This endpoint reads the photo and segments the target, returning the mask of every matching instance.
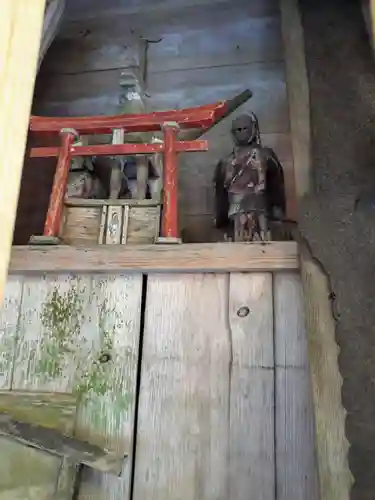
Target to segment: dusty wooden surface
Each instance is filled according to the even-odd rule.
[[[179,272],[216,272],[267,270],[298,269],[297,245],[293,242],[278,242],[265,244],[227,243],[206,244],[158,245],[137,245],[129,247],[121,245],[106,245],[87,247],[56,246],[42,247],[33,246],[29,247],[13,247],[10,269],[10,273],[53,272],[101,272],[105,273],[121,271],[156,272],[170,271]]]
[[[152,109],[167,109],[202,104],[232,97],[246,88],[253,90],[253,97],[236,112],[255,111],[258,115],[264,143],[274,149],[285,167],[287,188],[291,198],[294,197],[292,146],[290,136],[289,115],[279,8],[277,0],[216,0],[209,2],[201,0],[181,0],[174,2],[155,2],[148,0],[142,3],[111,1],[104,10],[100,2],[77,4],[80,19],[64,23],[58,37],[50,48],[44,61],[38,81],[34,112],[48,115],[111,113],[118,109],[120,94],[119,79],[121,71],[128,68],[137,69],[140,64],[138,46],[139,35],[158,42],[149,44],[146,107]],[[223,235],[213,229],[213,196],[212,181],[215,165],[219,158],[231,152],[230,124],[231,116],[207,134],[211,149],[206,153],[191,153],[180,156],[179,178],[181,223],[189,242],[218,241]],[[51,172],[41,166],[35,175],[36,165],[49,165],[51,160],[38,160],[27,164],[24,175],[22,208],[19,213],[16,237],[16,243],[27,242],[26,234],[32,230],[28,217],[33,212],[32,224],[38,227],[38,217],[43,220],[45,207],[41,202],[37,208],[35,200],[29,195],[32,186],[34,192],[46,190]],[[29,168],[33,175],[27,173]]]
[[[2,334],[0,343],[2,383],[4,389],[71,392],[78,401],[78,414],[65,425],[64,432],[109,450],[117,455],[123,455],[132,449],[136,379],[139,338],[142,279],[140,275],[96,276],[44,275],[29,277],[10,277],[7,286],[6,302],[1,314]],[[0,452],[7,456],[7,461],[0,460],[0,498],[20,499],[26,497],[35,500],[59,493],[58,498],[69,498],[68,493],[72,489],[69,480],[74,470],[67,468],[67,479],[63,481],[58,480],[62,461],[43,453],[28,449],[9,441],[2,441]],[[131,458],[122,462],[122,479],[98,472],[92,472],[82,487],[82,491],[94,483],[96,494],[103,498],[108,498],[107,491],[116,489],[126,496],[128,490]],[[44,418],[49,423],[52,409],[39,415],[39,423],[44,426]],[[21,477],[17,472],[21,464],[25,464],[25,472]]]
[[[12,390],[0,391],[0,414],[10,416],[14,419],[26,423],[43,426],[49,429],[55,429],[66,435],[70,433],[76,417],[77,405],[77,397],[69,393],[47,392],[32,392]]]
[[[229,291],[228,332],[232,357],[232,364],[229,374],[230,379],[229,422],[229,499],[242,500],[251,492],[261,499],[275,499],[275,419],[274,404],[275,398],[274,369],[272,277],[271,273],[258,274],[254,273],[250,275],[244,274],[230,274]],[[239,315],[244,308],[249,308],[248,316]]]
[[[143,203],[132,203],[128,205],[127,200],[118,200],[113,204],[105,200],[80,200],[76,203],[72,199],[64,208],[63,219],[60,236],[63,242],[70,245],[95,245],[99,243],[114,244],[153,244],[159,234],[160,206],[151,200],[143,200]],[[112,224],[112,217],[116,223]]]
[[[276,432],[276,468],[278,500],[300,499],[309,500],[319,500],[318,479],[315,444],[316,440],[315,433],[310,373],[307,352],[307,340],[303,299],[300,276],[296,273],[278,273],[274,278],[274,313],[276,384],[275,426]]]
[[[14,420],[11,416],[2,414],[0,417],[0,436],[29,448],[33,448],[38,450],[63,459],[66,458],[74,464],[81,464],[101,472],[109,472],[118,476],[122,473],[124,460],[127,458],[127,454],[120,455],[113,452],[107,452],[100,447],[63,434],[45,426]]]
[[[321,500],[349,500],[353,479],[348,463],[348,456],[349,444],[346,437],[345,428],[346,411],[343,407],[341,398],[342,384],[342,377],[339,370],[338,361],[339,349],[335,337],[335,325],[328,281],[325,275],[306,249],[301,256],[301,277],[303,286],[305,311],[308,337],[309,357],[313,394],[316,435],[317,457],[320,485]]]
[[[231,498],[246,500],[250,495],[260,499],[317,500],[313,426],[307,362],[305,333],[302,317],[295,317],[301,312],[299,276],[287,273],[274,276],[270,273],[233,274],[227,275],[190,275],[183,278],[175,275],[149,276],[148,280],[135,463],[134,498],[172,499],[177,498],[197,499]],[[172,315],[162,314],[167,304],[173,311]],[[286,297],[287,292],[293,301],[293,309]]]
[[[134,475],[133,500],[150,497],[165,500],[183,497],[194,500],[224,498],[246,500],[250,492],[262,500],[317,500],[314,438],[300,279],[295,269],[275,272],[160,274],[149,274],[143,288],[141,275],[77,275],[11,276],[7,286],[7,300],[0,319],[4,325],[14,317],[15,326],[1,329],[2,381],[4,389],[42,391],[70,391],[79,401],[76,425],[66,429],[67,433],[118,453],[129,451],[131,456],[123,463],[122,478],[86,468],[83,473],[80,499],[120,500],[130,498],[131,479]],[[0,450],[12,459],[0,466],[0,498],[18,500],[25,497],[36,500],[43,495],[63,500],[70,498],[75,470],[73,465],[5,441]],[[33,465],[20,481],[16,464],[31,461]],[[145,296],[144,327],[141,332],[141,296]],[[0,392],[0,408],[2,393],[9,408],[9,392]],[[137,398],[139,403],[136,423],[134,417]],[[140,387],[136,383],[138,369],[140,373]],[[25,410],[21,404],[18,415]]]

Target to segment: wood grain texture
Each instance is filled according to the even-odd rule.
[[[33,448],[51,455],[71,460],[73,464],[81,464],[101,472],[109,472],[118,476],[122,472],[123,463],[126,458],[126,455],[120,456],[112,452],[108,452],[99,447],[62,434],[56,430],[37,425],[14,420],[10,415],[0,415],[0,436],[4,437],[12,441],[23,445],[28,448]]]
[[[22,297],[18,305],[17,319],[18,323],[17,334],[17,341],[13,358],[11,389],[28,391],[34,389],[38,391],[46,391],[69,392],[72,387],[72,375],[69,371],[68,363],[55,364],[60,359],[53,348],[55,344],[47,339],[49,330],[47,326],[43,324],[43,313],[48,296],[57,284],[55,280],[50,280],[44,278],[23,279]],[[28,498],[38,494],[36,498],[52,496],[55,490],[61,459],[38,451],[32,450],[11,441],[5,441],[1,448],[3,453],[7,454],[9,460],[8,469],[12,482],[4,481],[0,488],[5,491],[14,490],[9,492],[10,498],[24,498],[17,495],[24,495]],[[74,418],[62,420],[63,429],[65,433],[72,435],[74,430]],[[69,281],[65,278],[62,288],[69,289]],[[19,469],[25,463],[24,473],[20,479]],[[6,471],[0,468],[0,477],[5,476]],[[49,411],[45,416],[48,425],[50,417]],[[75,366],[71,361],[70,367]]]
[[[301,257],[301,272],[308,339],[308,350],[313,392],[314,413],[316,432],[316,441],[319,476],[320,496],[321,500],[348,500],[354,480],[348,465],[348,453],[349,445],[345,432],[345,422],[346,412],[342,405],[341,393],[342,383],[342,378],[339,370],[338,361],[339,348],[335,339],[335,322],[333,316],[328,279],[306,248],[302,248],[303,253]]]
[[[142,13],[146,11],[151,11],[153,15],[158,13],[165,16],[172,14],[174,9],[179,10],[189,8],[196,8],[207,5],[217,8],[227,4],[228,0],[163,0],[143,2],[139,0],[132,0],[124,4],[122,0],[113,0],[104,7],[100,0],[79,0],[78,2],[70,3],[68,6],[67,18],[75,20],[82,19],[86,20],[101,17],[111,17],[123,14]],[[278,12],[278,5],[276,0],[255,0],[250,3],[245,0],[232,0],[231,3],[235,6],[241,6],[248,9],[254,17],[268,16]]]
[[[57,430],[63,434],[70,434],[75,420],[77,407],[77,397],[69,393],[45,392],[37,392],[11,390],[7,391],[0,391],[0,414],[11,416],[14,420],[32,424],[39,425],[49,429],[53,429]]]
[[[91,360],[91,371],[96,370],[100,378],[91,376],[92,383],[87,385],[88,390],[87,397],[80,407],[80,415],[77,422],[76,433],[77,437],[112,450],[121,455],[126,451],[131,452],[133,439],[136,385],[141,313],[142,278],[140,274],[129,276],[123,274],[116,276],[93,276],[92,281],[92,306],[96,315],[91,317],[91,324],[86,321],[86,327],[92,343]],[[121,478],[92,471],[86,471],[79,498],[86,499],[120,500],[130,498],[130,479],[132,463],[131,453],[123,463]],[[98,326],[92,329],[92,323]]]
[[[154,243],[159,234],[160,218],[160,205],[158,206],[140,207],[134,206],[130,207],[127,231],[127,244],[136,244],[138,245]]]
[[[52,73],[67,74],[139,66],[138,37],[141,35],[161,42],[150,44],[148,51],[148,70],[151,74],[161,72],[218,66],[227,66],[257,62],[282,60],[283,56],[281,42],[280,25],[278,16],[254,18],[250,16],[247,9],[229,8],[228,4],[218,10],[208,6],[192,9],[184,9],[172,17],[158,16],[145,12],[136,16],[117,16],[109,21],[105,18],[91,28],[87,22],[66,24],[55,41],[43,64],[43,73]]]
[[[188,244],[175,246],[167,245],[137,245],[133,246],[121,245],[104,245],[93,247],[72,247],[66,246],[42,247],[13,247],[10,269],[10,273],[61,272],[86,272],[101,273],[133,271],[144,272],[163,272],[167,271],[188,272],[217,272],[294,269],[298,268],[297,249],[295,242],[276,242],[264,244],[228,243],[206,244]]]
[[[12,381],[13,363],[18,335],[18,327],[19,307],[22,295],[22,290],[23,278],[19,276],[8,276],[5,288],[5,294],[3,303],[0,309],[0,389],[10,389]]]
[[[307,338],[300,276],[296,273],[280,273],[274,276],[275,351],[276,377],[276,471],[278,500],[317,500],[319,496],[315,441],[314,417],[310,376],[308,364],[307,347]]]
[[[249,497],[249,491],[260,500],[275,500],[274,399],[274,373],[272,277],[271,273],[260,274],[256,273],[246,274],[230,274],[229,299],[229,326],[231,339],[232,361],[230,376],[230,428],[229,493],[227,498],[235,500],[244,500]],[[249,308],[248,316],[240,315],[242,308]]]
[[[60,236],[65,243],[71,245],[84,245],[97,244],[100,230],[101,214],[101,210],[99,206],[81,207],[83,206],[65,206],[63,214],[62,225]]]
[[[283,45],[284,51],[289,108],[290,127],[293,151],[295,178],[295,185],[297,196],[301,197],[309,191],[311,184],[311,142],[310,119],[310,106],[309,87],[305,56],[304,37],[298,0],[280,0],[280,7]]]
[[[164,500],[182,498],[191,500],[228,498],[227,479],[229,443],[228,433],[230,341],[227,326],[228,278],[224,276],[194,274],[182,277],[177,275],[149,276],[147,296],[137,436],[134,487],[134,498],[149,498]],[[174,313],[166,313],[166,308]]]
[[[24,498],[31,500],[38,500],[44,495],[52,495],[59,465],[59,460],[33,450],[27,450],[22,446],[1,437],[0,442],[0,500],[20,500]],[[19,311],[22,294],[23,277],[8,277],[5,292],[5,299],[0,311],[1,379],[1,388],[10,389],[12,381],[14,355],[15,357],[18,334],[18,327]],[[64,418],[65,411],[54,413],[62,430],[72,429],[73,418]],[[9,411],[9,398],[14,398],[6,391],[2,391],[0,397],[0,408],[3,413]],[[11,404],[13,414],[26,418],[31,413],[36,416],[28,407],[25,414],[19,404]],[[42,419],[49,422],[52,414],[43,412]],[[19,470],[25,471],[20,475]],[[73,407],[69,405],[70,411]]]
[[[2,227],[2,235],[0,243],[0,304],[3,301],[13,235],[27,136],[28,124],[33,93],[45,6],[45,0],[36,0],[32,3],[27,0],[4,0],[1,5],[0,28],[0,107],[1,111],[0,120],[0,149],[7,162],[2,162],[0,170],[0,216]],[[24,61],[20,72],[19,61]]]
[[[112,203],[107,200],[75,200],[71,199],[64,208],[62,227],[60,235],[64,244],[79,246],[86,245],[95,245],[99,242],[116,245],[122,244],[153,244],[159,232],[160,205],[150,200],[129,200],[129,207],[128,200],[116,200]],[[106,214],[102,213],[101,206],[106,206]],[[113,219],[114,224],[110,223]]]
[[[26,448],[22,445],[0,437],[1,454],[0,475],[0,499],[3,500],[39,500],[42,498],[53,498],[59,469],[60,459],[40,451]],[[69,500],[67,498],[61,497],[65,500]]]
[[[92,36],[84,36],[78,33],[75,39],[65,38],[63,33],[54,42],[45,58],[41,71],[43,77],[45,73],[61,74],[72,74],[91,71],[99,71],[130,67],[135,69],[139,67],[140,60],[138,48],[138,40],[130,33],[123,32],[119,39],[114,39],[110,29],[106,40],[102,40]],[[87,29],[84,24],[82,28],[82,33],[86,33]]]
[[[94,473],[89,477],[85,491],[93,491],[101,498],[107,499],[110,491],[124,499],[128,493],[131,462],[122,460],[132,446],[136,378],[139,338],[142,279],[141,275],[94,276],[45,275],[25,278],[19,316],[18,337],[12,380],[12,389],[71,391],[79,402],[78,418],[71,421],[65,432],[89,443],[106,449],[117,456],[116,461],[121,464],[122,478],[112,477],[108,474]],[[5,450],[12,458],[12,464],[25,459],[33,458],[32,481],[26,484],[45,488],[46,493],[56,491],[62,484],[57,479],[61,463],[48,456],[34,459],[32,453],[9,442]],[[2,471],[0,467],[0,491]],[[72,487],[66,480],[66,488]],[[5,483],[4,488],[9,489],[9,485]]]

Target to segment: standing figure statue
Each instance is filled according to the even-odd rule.
[[[215,198],[215,224],[218,229],[224,230],[227,238],[233,241],[253,241],[257,239],[263,241],[272,239],[272,231],[270,235],[270,221],[283,221],[285,217],[286,206],[283,169],[277,157],[271,148],[263,147],[261,143],[258,121],[254,113],[242,115],[233,120],[231,133],[234,141],[234,149],[230,155],[220,160],[215,170],[214,182]]]

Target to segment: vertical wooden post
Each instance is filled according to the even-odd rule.
[[[45,5],[45,0],[1,0],[0,31],[0,148],[2,160],[0,166],[0,220],[1,227],[0,250],[0,303],[3,299],[4,288],[7,275],[18,199],[29,120],[43,24]]]
[[[71,153],[70,149],[74,141],[78,136],[77,131],[70,129],[63,129],[61,132],[61,143],[53,185],[44,230],[44,236],[58,237],[60,227],[63,203],[68,181]]]
[[[293,160],[294,176],[288,176],[286,181],[293,182],[293,177],[295,182],[290,188],[296,191],[297,199],[308,193],[311,187],[311,144],[309,83],[307,73],[304,40],[304,35],[298,0],[280,0],[281,26],[284,55],[285,62],[290,124],[293,154]],[[289,215],[294,219],[297,207],[289,207]]]
[[[178,239],[178,202],[177,179],[177,154],[175,148],[175,142],[179,128],[178,124],[174,122],[167,122],[163,124],[164,138],[164,177],[163,188],[164,192],[163,197],[162,235],[165,238],[169,238]]]

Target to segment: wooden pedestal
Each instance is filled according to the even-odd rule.
[[[85,200],[73,198],[65,201],[64,211],[61,228],[60,236],[64,243],[71,245],[116,244],[154,244],[159,235],[160,215],[161,205],[153,200]]]

